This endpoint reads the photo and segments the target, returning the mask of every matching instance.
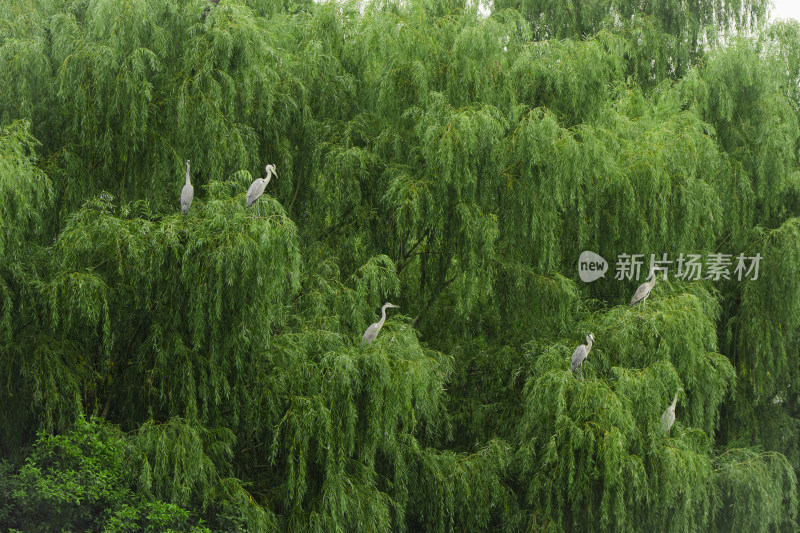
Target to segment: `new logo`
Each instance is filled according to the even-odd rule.
[[[604,276],[608,269],[608,264],[606,260],[594,252],[589,251],[585,251],[580,254],[578,265],[579,276],[581,280],[587,283],[592,282]]]

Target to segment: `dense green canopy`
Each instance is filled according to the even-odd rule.
[[[488,10],[457,0],[376,1],[362,4],[234,0],[13,0],[0,3],[0,455],[0,524],[20,530],[161,531],[788,531],[797,529],[800,407],[800,24],[767,24],[767,1],[499,0]],[[730,279],[681,279],[674,263],[643,306],[628,306],[652,256],[725,254],[732,262]],[[606,276],[590,284],[579,278],[578,257],[586,249],[609,260]],[[255,211],[245,208],[246,190],[269,162],[278,169]],[[361,335],[387,300],[397,304],[374,343],[360,348]],[[569,371],[571,354],[590,331],[596,339],[580,379]],[[623,254],[643,254],[640,279],[617,279],[615,260]],[[196,194],[188,216],[178,210],[187,158]],[[757,277],[732,274],[738,255],[761,258]],[[659,419],[678,391],[676,423],[666,435]]]

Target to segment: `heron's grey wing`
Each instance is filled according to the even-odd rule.
[[[373,322],[366,330],[362,337],[361,346],[368,344],[375,340],[379,331],[378,324]]]
[[[247,193],[247,197],[246,206],[249,207],[260,197],[263,192],[265,188],[264,180],[259,178],[254,181],[249,188]]]
[[[661,418],[662,428],[665,433],[669,431],[674,422],[675,418],[674,412],[671,406],[662,414]]]
[[[585,345],[581,345],[576,348],[573,354],[571,360],[571,367],[570,369],[572,373],[579,367],[586,358],[587,354],[586,353]]]
[[[638,287],[631,301],[631,306],[632,306],[641,301],[649,295],[650,288],[647,282],[645,282]]]
[[[191,184],[187,184],[182,188],[181,199],[181,210],[183,214],[187,214],[190,206],[193,200],[193,187]]]

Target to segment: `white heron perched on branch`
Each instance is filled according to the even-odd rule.
[[[587,357],[592,347],[595,338],[591,332],[586,338],[587,344],[578,346],[572,355],[570,371],[574,373],[576,369],[580,369],[580,373],[581,379],[583,379],[582,370],[582,364]]]
[[[380,321],[372,324],[368,327],[362,337],[361,345],[362,347],[369,344],[374,341],[382,327],[386,319],[386,308],[399,308],[399,306],[387,302],[382,306],[381,313],[382,315]]]
[[[651,268],[649,277],[650,281],[647,281],[639,286],[635,292],[630,304],[632,307],[639,303],[643,302],[643,307],[646,308],[646,301],[656,282],[655,270],[661,270],[661,268],[654,265]]]
[[[661,416],[661,420],[662,428],[663,432],[669,435],[671,428],[675,421],[676,416],[675,411],[678,396],[678,392],[676,392],[672,403],[665,411]]]
[[[248,190],[246,200],[246,207],[250,207],[254,203],[258,202],[259,198],[263,193],[273,174],[278,177],[275,169],[275,165],[270,164],[265,167],[266,173],[266,178],[258,178],[252,182]],[[257,211],[259,217],[260,215],[259,206],[257,203]]]
[[[182,214],[186,215],[193,200],[193,196],[194,192],[193,187],[190,181],[190,160],[186,160],[186,169],[185,184],[182,190],[181,197],[181,210]]]

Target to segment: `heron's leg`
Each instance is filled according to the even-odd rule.
[[[583,382],[584,377],[583,376],[582,367],[582,363],[579,367],[580,374],[580,378]]]

